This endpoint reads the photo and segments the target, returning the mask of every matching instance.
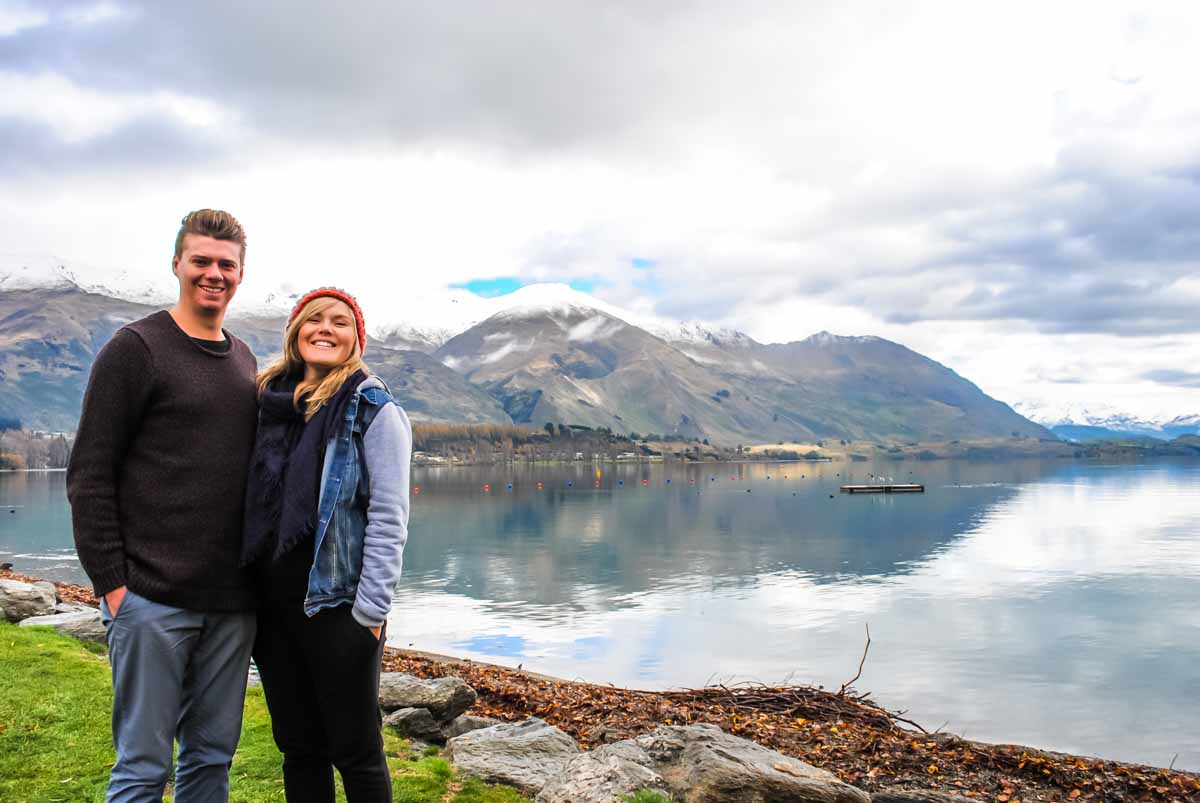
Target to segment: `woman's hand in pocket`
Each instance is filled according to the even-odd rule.
[[[381,635],[382,627],[369,627],[368,629],[374,636],[376,640],[380,639]]]

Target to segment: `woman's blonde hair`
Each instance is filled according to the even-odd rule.
[[[310,317],[325,311],[336,303],[345,303],[334,297],[322,296],[311,300],[292,320],[285,329],[283,354],[280,358],[259,373],[256,380],[259,394],[263,393],[271,381],[280,376],[303,373],[305,364],[298,347],[299,329]],[[358,370],[370,373],[362,358],[357,334],[353,342],[352,350],[346,362],[332,370],[319,382],[302,382],[295,388],[293,405],[299,410],[301,397],[309,393],[305,405],[305,421],[310,420],[338,391],[349,377]]]

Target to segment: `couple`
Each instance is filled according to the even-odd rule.
[[[180,286],[177,305],[122,327],[99,353],[92,370],[67,478],[78,555],[101,601],[114,684],[112,723],[116,752],[107,801],[161,801],[172,767],[173,742],[179,745],[174,798],[181,803],[228,801],[230,765],[239,739],[249,659],[258,666],[282,763],[287,801],[334,801],[333,767],[337,767],[351,803],[392,800],[377,700],[385,625],[407,535],[411,426],[382,381],[368,375],[362,360],[366,328],[355,298],[331,287],[313,290],[297,302],[283,334],[283,357],[261,372],[248,346],[222,329],[225,312],[243,277],[246,240],[242,227],[229,213],[202,209],[185,217],[176,238],[173,270]]]

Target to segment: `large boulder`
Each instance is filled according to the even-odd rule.
[[[407,674],[387,672],[380,676],[379,705],[388,713],[403,708],[424,708],[440,723],[448,723],[470,708],[476,702],[476,693],[468,684],[456,677],[447,677],[432,679],[422,679]]]
[[[441,727],[428,710],[421,708],[402,708],[389,714],[383,719],[383,724],[395,730],[400,736],[425,742],[441,744],[445,739]]]
[[[0,579],[0,617],[10,622],[18,622],[29,617],[50,615],[55,612],[56,597],[54,586],[48,583],[33,584],[7,579]]]
[[[22,620],[19,626],[49,626],[64,634],[86,641],[98,642],[102,644],[106,643],[106,632],[98,610],[91,609],[87,611],[78,611],[30,617]]]
[[[456,718],[442,729],[443,737],[447,739],[456,737],[472,731],[493,726],[499,724],[503,724],[501,720],[490,717],[467,714],[462,714]]]
[[[518,723],[505,723],[467,733],[448,740],[444,754],[462,774],[479,778],[489,783],[500,783],[513,786],[530,796],[535,795],[553,778],[561,773],[569,761],[579,753],[579,747],[569,735],[538,718],[531,718]]]
[[[55,606],[54,612],[59,614],[66,613],[89,612],[98,611],[97,606],[90,606],[82,603],[74,602],[64,602],[60,601]]]
[[[831,773],[744,739],[731,735],[712,725],[661,726],[652,732],[630,740],[647,754],[655,771],[662,776],[670,792],[679,800],[688,803],[864,803],[870,803],[870,797],[864,792],[839,780]]]
[[[560,774],[550,780],[536,797],[536,803],[611,803],[624,800],[637,790],[650,789],[669,794],[669,789],[664,778],[654,769],[653,759],[632,740],[602,746],[590,752],[582,753],[571,759]]]

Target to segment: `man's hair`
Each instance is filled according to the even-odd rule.
[[[183,218],[176,238],[174,255],[177,260],[182,256],[185,235],[192,234],[206,236],[219,240],[235,242],[240,246],[239,262],[245,265],[246,235],[240,223],[228,212],[211,209],[201,209],[189,213]]]

